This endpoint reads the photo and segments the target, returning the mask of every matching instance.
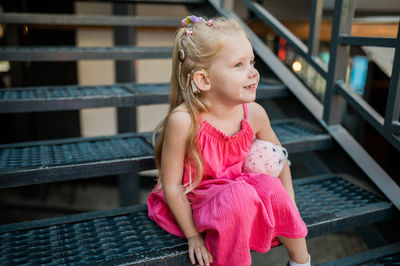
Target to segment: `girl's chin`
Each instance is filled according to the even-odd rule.
[[[245,98],[244,103],[250,103],[255,101],[256,100],[256,96],[255,95],[252,97],[246,97],[246,100]]]

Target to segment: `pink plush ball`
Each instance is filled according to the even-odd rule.
[[[248,155],[245,160],[243,170],[248,173],[263,173],[274,177],[278,177],[287,161],[288,154],[285,148],[274,144],[268,141],[261,140],[255,139],[252,144],[250,149]]]

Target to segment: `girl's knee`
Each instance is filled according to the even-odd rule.
[[[255,215],[257,211],[257,207],[261,201],[258,194],[254,188],[245,182],[239,184],[235,184],[230,187],[229,191],[225,191],[228,193],[226,201],[227,215],[229,215],[233,221],[235,219],[238,221],[242,221],[243,219],[247,219]]]
[[[233,192],[235,195],[236,200],[247,206],[254,204],[260,201],[259,195],[254,187],[250,185],[244,181],[234,187]]]

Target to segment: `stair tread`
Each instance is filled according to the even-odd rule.
[[[89,60],[104,60],[108,59],[119,60],[171,58],[172,54],[172,47],[143,47],[125,46],[103,47],[89,47],[51,46],[37,46],[29,47],[25,46],[21,47],[7,46],[5,47],[0,47],[0,60],[19,61],[66,61]]]
[[[332,261],[320,264],[317,266],[334,266],[338,265],[342,266],[363,265],[382,265],[380,266],[388,265],[386,266],[393,265],[400,265],[400,243],[395,243],[388,245],[373,249],[357,254]]]
[[[11,88],[0,90],[0,113],[28,112],[66,110],[74,110],[86,108],[111,107],[125,107],[150,104],[167,103],[169,94],[169,83],[149,83],[145,84],[125,83],[120,84],[88,86],[71,85],[65,86],[46,86]],[[288,92],[287,88],[281,84],[269,81],[269,82],[262,81],[259,85],[257,95],[258,98],[284,97]]]
[[[84,26],[132,26],[130,27],[139,26],[176,27],[179,26],[181,19],[172,17],[144,16],[116,15],[98,15],[76,14],[63,14],[31,13],[21,13],[5,12],[0,18],[0,23],[6,24],[41,25],[70,25],[77,26],[75,25]]]
[[[92,263],[103,261],[118,263],[123,261],[127,263],[143,263],[173,257],[187,259],[187,252],[186,241],[165,232],[147,217],[147,209],[145,205],[140,205],[116,209],[93,212],[0,226],[0,249],[2,253],[0,264],[11,264],[28,262],[33,263]],[[351,222],[352,226],[359,226],[374,222],[368,218],[372,215],[379,221],[391,218],[393,209],[392,204],[348,181],[345,176],[334,174],[330,175],[311,177],[294,183],[298,207],[307,226],[314,231],[323,232],[322,230],[314,230],[318,227],[340,228],[341,224]],[[347,217],[347,213],[353,213],[354,219]],[[331,220],[328,214],[335,214],[335,219]],[[311,209],[310,204],[319,206]],[[319,221],[316,226],[313,221]]]
[[[85,138],[76,138],[46,141],[40,141],[0,145],[0,187],[9,187],[77,179],[123,173],[127,172],[154,169],[153,148],[151,141],[151,133],[129,133],[103,137]],[[320,127],[304,121],[293,119],[272,121],[272,126],[282,142],[289,152],[295,152],[312,149],[324,149],[331,146],[331,138]]]

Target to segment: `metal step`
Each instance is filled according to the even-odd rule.
[[[66,86],[26,87],[4,89],[0,90],[0,113],[38,112],[43,111],[76,110],[87,108],[112,107],[129,107],[133,106],[163,103],[168,103],[169,89],[169,83],[140,84],[126,83],[122,84],[89,86],[78,86],[74,85]],[[287,88],[281,84],[274,82],[260,82],[257,93],[257,98],[262,99],[288,96],[288,92]]]
[[[25,47],[27,46],[17,47],[7,46],[9,47],[0,47],[0,60],[17,61],[67,61],[90,60],[123,60],[144,59],[148,59],[171,58],[172,54],[172,47],[140,47],[126,46],[104,47],[65,47],[61,46],[57,47]]]
[[[53,25],[51,26],[60,25],[85,26],[124,26],[135,27],[139,26],[162,27],[179,27],[181,19],[172,17],[134,16],[110,15],[86,15],[78,14],[80,15],[68,14],[49,14],[27,13],[2,13],[0,16],[0,23],[7,24],[39,25]]]
[[[206,4],[209,2],[206,0],[124,0],[121,2],[125,3],[140,4],[159,4],[168,5],[172,4],[183,5],[197,5]],[[108,0],[100,0],[102,1],[109,2]]]
[[[0,188],[13,187],[34,184],[46,183],[110,175],[154,169],[153,150],[151,143],[151,133],[130,133],[113,136],[89,138],[79,138],[11,144],[0,145]],[[329,148],[332,144],[331,139],[322,129],[309,123],[295,119],[273,121],[272,126],[282,142],[289,152],[296,152],[323,149]]]
[[[0,226],[0,264],[9,265],[29,263],[34,264],[52,264],[56,265],[73,264],[90,264],[94,265],[103,264],[111,265],[122,264],[145,265],[185,265],[188,261],[186,240],[168,234],[148,219],[146,206],[142,205],[110,210],[79,214],[42,220],[5,225]],[[316,236],[320,233],[325,233],[324,229],[329,228],[329,232],[340,230],[345,226],[354,227],[392,218],[393,208],[391,204],[369,192],[348,181],[345,176],[335,175],[308,178],[299,182],[294,181],[297,203],[302,216],[309,229],[310,237]]]
[[[382,200],[375,192],[366,191],[367,187],[354,183],[356,179],[344,174],[328,174],[315,177],[296,179],[292,182],[295,187],[296,202],[303,218],[307,225],[309,238],[333,233],[362,225],[370,224],[382,221],[381,217],[390,218],[394,209],[392,209],[393,204]]]
[[[374,249],[361,253],[326,263],[318,264],[318,266],[351,266],[356,265],[373,266],[377,265],[384,266],[400,265],[400,243],[393,244]]]

